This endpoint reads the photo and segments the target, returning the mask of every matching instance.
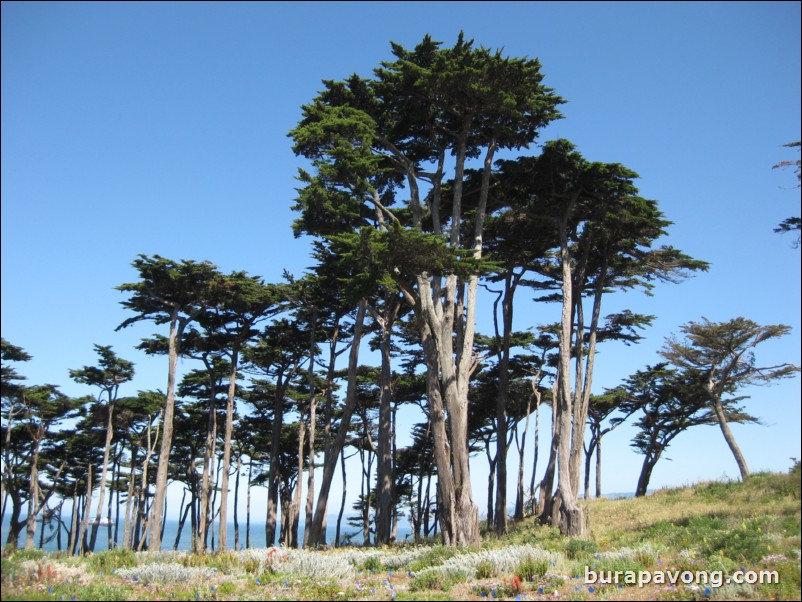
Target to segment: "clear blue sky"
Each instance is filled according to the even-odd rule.
[[[610,301],[604,313],[626,308],[659,316],[641,346],[602,348],[597,364],[596,393],[655,361],[664,338],[692,319],[726,320],[741,315],[763,324],[788,323],[794,333],[759,350],[758,361],[800,363],[800,251],[790,248],[793,238],[771,232],[782,219],[800,213],[800,195],[792,169],[772,170],[772,164],[800,157],[782,144],[800,139],[800,4],[796,2],[591,2],[70,3],[2,2],[2,336],[35,357],[18,368],[33,383],[54,383],[73,396],[90,392],[69,379],[68,370],[96,363],[93,344],[112,345],[118,354],[137,363],[137,379],[125,393],[166,387],[166,359],[146,357],[132,348],[155,329],[150,324],[113,332],[127,316],[115,287],[138,277],[129,264],[140,253],[178,259],[211,260],[224,271],[244,270],[275,282],[285,268],[299,276],[310,263],[308,240],[294,240],[290,227],[298,166],[287,135],[326,79],[343,78],[354,72],[366,75],[390,54],[390,40],[411,47],[427,33],[450,46],[461,29],[479,45],[541,60],[546,83],[565,99],[564,118],[544,131],[541,140],[568,137],[589,160],[620,162],[639,173],[641,195],[656,199],[673,226],[664,242],[711,263],[711,271],[679,285],[658,286],[652,299],[634,291]],[[800,453],[800,382],[798,378],[778,386],[751,390],[748,407],[765,425],[733,428],[752,470],[786,470]],[[701,427],[678,438],[653,473],[652,487],[738,476],[737,468],[718,429]],[[633,491],[642,459],[628,448],[632,431],[623,426],[605,442],[605,492]],[[542,307],[523,299],[516,310],[516,329],[557,320],[556,306]],[[484,512],[486,461],[478,455],[473,464],[476,500]]]

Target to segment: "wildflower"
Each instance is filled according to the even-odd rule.
[[[595,591],[594,587],[590,586],[588,589],[589,593],[594,593]]]

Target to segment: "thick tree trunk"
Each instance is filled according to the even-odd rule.
[[[635,495],[637,497],[645,496],[647,492],[649,483],[653,469],[660,457],[660,453],[659,452],[652,455],[647,455],[644,460],[637,484]]]
[[[586,535],[588,527],[582,508],[578,505],[575,494],[578,481],[575,488],[572,478],[571,453],[573,412],[573,397],[571,393],[570,365],[571,359],[573,293],[570,258],[567,242],[565,221],[560,226],[562,275],[562,291],[563,295],[560,339],[557,402],[559,406],[558,435],[559,440],[557,460],[558,468],[558,491],[552,510],[552,524],[558,527],[563,534],[573,537],[582,537]],[[574,441],[582,439],[576,434]],[[565,219],[570,213],[570,204]],[[584,422],[580,428],[584,433]]]
[[[385,321],[383,326],[381,342],[381,387],[378,432],[377,477],[377,501],[375,517],[376,533],[376,545],[385,545],[390,543],[391,534],[393,499],[393,487],[394,481],[392,457],[392,399],[391,382],[392,378],[391,363],[391,337],[392,321]]]

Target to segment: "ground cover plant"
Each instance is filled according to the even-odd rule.
[[[528,518],[513,524],[508,535],[499,539],[488,533],[479,547],[462,548],[409,544],[381,547],[350,547],[321,551],[279,548],[242,550],[217,553],[103,551],[83,558],[31,550],[2,555],[2,600],[548,600],[722,600],[729,599],[778,600],[800,599],[800,475],[798,469],[789,474],[755,474],[745,482],[718,482],[658,491],[644,498],[588,501],[591,539],[566,538]],[[776,583],[726,583],[726,578],[742,571],[766,572]],[[626,583],[625,576],[643,573],[677,575],[676,582]],[[699,571],[721,571],[722,583],[684,582],[679,573],[695,574]],[[587,575],[614,576],[618,571],[619,583],[587,583]]]

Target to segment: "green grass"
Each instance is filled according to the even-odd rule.
[[[727,481],[661,491],[639,499],[586,501],[592,533],[587,539],[564,539],[556,529],[539,525],[532,518],[510,523],[510,533],[502,538],[488,533],[478,549],[456,549],[440,545],[383,547],[370,550],[351,548],[321,552],[294,551],[280,561],[265,566],[263,554],[230,552],[201,554],[183,553],[136,554],[122,550],[103,551],[82,558],[34,550],[2,553],[2,600],[105,600],[471,600],[514,599],[520,593],[528,599],[591,600],[722,600],[726,599],[773,600],[802,598],[800,559],[800,475],[798,470],[790,474],[755,474],[745,482]],[[723,571],[727,576],[740,569],[777,571],[779,584],[730,584],[706,593],[691,587],[600,586],[592,591],[576,580],[588,567],[598,571]],[[145,579],[145,573],[154,569],[175,572],[175,578]],[[312,570],[331,563],[332,576],[312,577]],[[179,578],[183,573],[200,575],[196,578]],[[542,550],[551,552],[544,561]]]

